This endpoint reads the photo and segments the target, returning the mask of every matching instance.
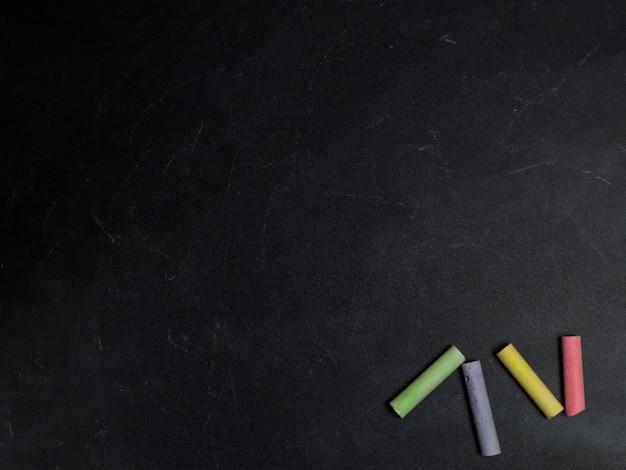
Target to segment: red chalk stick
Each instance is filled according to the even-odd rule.
[[[565,411],[567,416],[573,416],[585,410],[585,399],[582,358],[581,341],[581,336],[561,336],[562,348],[564,386],[565,396]]]

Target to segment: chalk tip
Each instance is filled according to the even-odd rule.
[[[481,453],[482,456],[487,457],[491,457],[499,455],[501,455],[501,451],[499,449],[498,451],[492,452]]]
[[[564,410],[562,407],[561,409],[550,415],[546,415],[547,419],[551,419],[563,412]]]
[[[409,412],[401,409],[399,409],[394,401],[393,401],[389,403],[390,406],[393,410],[400,418],[404,418],[408,413]]]
[[[580,408],[567,408],[565,412],[566,415],[570,417],[575,416],[585,410],[585,406],[584,406]]]

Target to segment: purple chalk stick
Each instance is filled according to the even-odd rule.
[[[482,456],[492,456],[499,455],[501,451],[485,383],[482,369],[480,361],[466,362],[462,366],[462,370],[469,398],[470,405],[481,451]]]

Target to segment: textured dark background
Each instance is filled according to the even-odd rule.
[[[104,4],[4,10],[0,16],[1,221],[0,268],[0,467],[5,468],[623,468],[626,460],[625,390],[626,230],[626,11],[623,2],[385,2]],[[451,343],[483,364],[504,454],[488,459],[478,454],[460,374],[456,373],[402,421],[386,403]],[[562,398],[558,336],[582,334],[589,409],[577,417],[546,420],[492,354],[506,342],[513,342],[557,396]]]

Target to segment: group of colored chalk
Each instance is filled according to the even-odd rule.
[[[465,356],[454,346],[452,346],[390,402],[390,405],[402,419],[437,387],[457,369],[461,367],[480,449],[482,455],[487,456],[499,455],[501,451],[480,360],[466,362]],[[581,340],[581,336],[561,336],[561,343],[565,408],[550,391],[513,345],[509,344],[496,354],[498,358],[548,419],[555,416],[565,409],[566,416],[574,416],[585,409],[585,402]]]

